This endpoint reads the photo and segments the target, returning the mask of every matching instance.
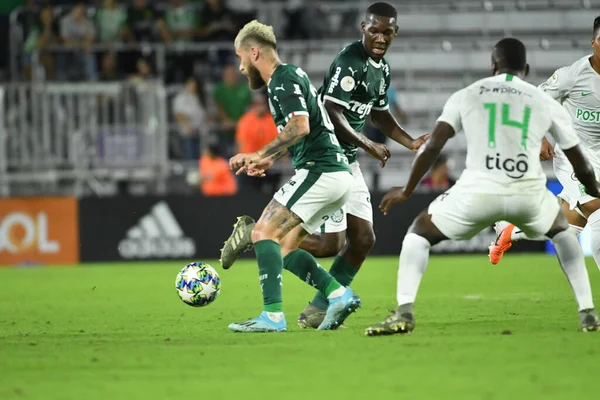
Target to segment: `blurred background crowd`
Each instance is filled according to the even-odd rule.
[[[71,190],[64,182],[78,182],[79,194],[94,192],[130,192],[137,182],[143,182],[140,191],[174,190],[168,182],[179,179],[200,188],[207,195],[229,195],[241,190],[273,191],[291,170],[287,159],[265,179],[259,180],[232,176],[224,160],[237,151],[255,151],[277,135],[264,91],[250,92],[245,78],[239,74],[232,43],[239,28],[255,17],[274,26],[278,37],[282,59],[307,69],[316,87],[320,86],[325,72],[337,52],[350,41],[360,39],[360,22],[370,2],[361,1],[271,0],[87,0],[1,0],[0,5],[0,81],[0,152],[7,156],[0,164],[0,190],[13,192]],[[534,84],[546,78],[556,68],[571,63],[586,52],[597,2],[586,0],[458,0],[449,2],[437,0],[401,0],[391,3],[398,8],[400,32],[387,57],[392,67],[393,84],[388,94],[393,113],[414,137],[430,130],[449,93],[487,74],[490,45],[506,34],[518,35],[529,46]],[[398,183],[408,171],[413,156],[392,144],[393,160],[384,171],[363,156],[369,183],[374,191]],[[440,161],[424,185],[440,190],[451,184],[463,165],[464,143],[459,140]],[[386,142],[386,137],[369,124],[364,133],[375,141]],[[147,185],[152,181],[167,182],[152,188]]]

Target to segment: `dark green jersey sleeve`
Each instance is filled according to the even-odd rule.
[[[292,73],[288,73],[284,75],[285,79],[281,79],[272,83],[270,87],[274,87],[274,98],[275,102],[279,107],[286,123],[294,116],[309,116],[307,105],[307,98],[309,94],[309,88],[307,87],[306,80],[298,74]]]
[[[371,109],[378,111],[384,111],[389,109],[389,101],[387,93],[391,83],[391,76],[389,64],[385,63],[383,65],[384,79],[381,83],[379,90],[379,97]]]
[[[362,79],[364,71],[364,60],[349,52],[338,55],[329,68],[325,81],[325,86],[323,94],[323,99],[330,101],[343,106],[348,110],[350,107],[351,96],[353,91]]]

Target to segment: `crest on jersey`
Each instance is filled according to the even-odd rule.
[[[337,209],[331,216],[331,220],[334,222],[338,223],[342,222],[344,215],[343,210],[341,209]]]
[[[347,92],[348,92],[352,91],[355,87],[355,82],[354,78],[350,76],[345,76],[347,77],[342,78],[340,85],[343,90]]]
[[[384,95],[386,93],[385,84],[385,80],[382,78],[380,82],[379,95]]]

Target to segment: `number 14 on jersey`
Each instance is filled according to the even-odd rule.
[[[488,136],[488,147],[492,148],[496,148],[496,134],[498,106],[501,106],[501,126],[512,127],[521,130],[521,145],[524,150],[526,149],[529,125],[531,114],[531,108],[527,106],[524,107],[523,113],[523,118],[521,122],[510,119],[510,105],[506,103],[484,103],[483,105],[485,109],[489,111]]]

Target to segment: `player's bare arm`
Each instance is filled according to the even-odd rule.
[[[552,145],[545,137],[542,142],[542,145],[540,153],[540,160],[545,161],[550,159],[556,157],[553,146]]]
[[[279,153],[286,150],[303,137],[310,133],[309,116],[293,116],[278,136],[257,152],[261,160]]]
[[[600,193],[595,179],[594,171],[591,165],[583,154],[579,145],[563,151],[573,167],[574,172],[577,178],[585,187],[587,193],[594,197],[600,197]]]
[[[307,116],[294,116],[289,121],[279,135],[257,152],[253,153],[241,153],[236,155],[230,159],[230,169],[239,169],[251,164],[256,164],[285,150],[297,142],[303,137],[309,134],[310,130],[309,119]]]
[[[371,118],[374,125],[388,137],[398,143],[415,152],[422,146],[424,142],[428,139],[429,135],[424,135],[418,138],[414,139],[401,127],[389,109],[380,111],[375,109],[371,113]]]
[[[240,168],[236,173],[236,175],[240,175],[245,171],[248,176],[257,177],[265,177],[265,171],[271,167],[276,161],[284,157],[288,153],[286,149],[262,160],[257,163],[249,164],[245,166]]]
[[[354,130],[350,125],[344,114],[344,106],[325,99],[324,104],[330,119],[334,126],[336,135],[344,141],[357,146],[365,150],[371,156],[381,161],[381,167],[384,167],[390,156],[390,152],[384,144],[376,143],[367,138],[366,136],[361,133]]]
[[[384,197],[380,205],[381,210],[386,216],[393,204],[403,202],[407,200],[423,177],[433,165],[447,141],[456,133],[450,124],[443,122],[439,122],[436,126],[426,147],[416,158],[408,181],[404,188],[396,187],[392,188]]]

